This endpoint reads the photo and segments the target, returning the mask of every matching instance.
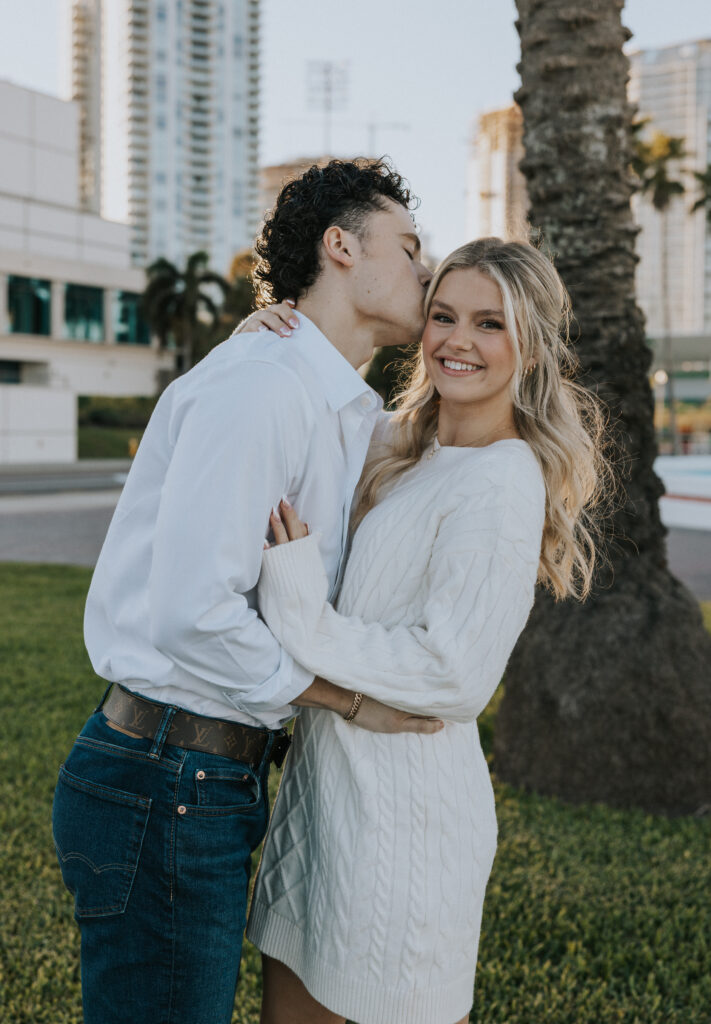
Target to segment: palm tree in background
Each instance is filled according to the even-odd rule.
[[[705,209],[708,222],[711,226],[711,164],[702,172],[697,171],[693,172],[695,178],[697,182],[699,196],[692,206],[690,211],[692,214],[701,209]]]
[[[147,267],[147,282],[142,297],[143,312],[152,330],[157,336],[162,347],[168,347],[172,340],[177,348],[176,369],[180,374],[190,369],[214,343],[212,335],[219,322],[224,296],[230,292],[230,284],[221,275],[209,270],[209,258],[207,252],[199,251],[188,257],[183,272],[163,256]]]
[[[664,490],[653,469],[656,450],[653,422],[653,399],[648,378],[651,354],[646,344],[643,317],[635,302],[636,228],[629,205],[635,181],[628,171],[633,157],[632,112],[626,93],[629,64],[622,47],[631,34],[621,25],[622,0],[517,0],[522,83],[516,97],[523,112],[525,157],[520,165],[527,179],[531,224],[540,231],[571,296],[579,333],[574,345],[581,362],[581,382],[597,392],[609,407],[625,472],[616,508],[609,521],[608,565],[600,569],[594,593],[583,605],[571,600],[555,603],[547,592],[539,592],[528,624],[509,662],[494,734],[494,770],[503,780],[575,802],[594,801],[670,814],[692,813],[711,803],[711,639],[704,629],[698,602],[670,573],[657,501]]]
[[[685,193],[685,184],[672,176],[671,169],[687,156],[684,138],[671,136],[655,129],[650,140],[643,139],[641,132],[646,124],[646,120],[633,125],[633,154],[631,166],[639,181],[639,190],[642,196],[648,199],[659,215],[661,244],[660,249],[660,295],[662,315],[662,360],[666,374],[666,400],[670,414],[670,429],[673,454],[679,454],[679,439],[676,420],[674,377],[674,364],[672,346],[669,283],[669,211],[673,201]]]

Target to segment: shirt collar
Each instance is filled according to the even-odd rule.
[[[294,313],[300,321],[300,328],[295,339],[304,357],[316,372],[323,382],[325,396],[331,409],[337,412],[356,399],[360,398],[360,403],[364,411],[381,408],[383,404],[382,399],[365,381],[358,371],[353,367],[309,318],[295,309]]]

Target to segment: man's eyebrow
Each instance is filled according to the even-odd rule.
[[[419,237],[414,233],[412,232],[402,233],[402,237],[406,238],[414,242],[415,246],[415,252],[419,253],[421,250],[421,245]]]

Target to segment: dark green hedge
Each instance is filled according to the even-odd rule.
[[[486,899],[473,1022],[490,1024],[708,1024],[711,1019],[711,917],[709,913],[711,820],[669,820],[597,806],[570,807],[496,784],[500,844]],[[4,742],[0,746],[0,867],[3,884],[0,893],[0,1020],[5,1024],[78,1024],[80,1017],[78,942],[69,899],[61,884],[51,840],[50,809],[57,769],[102,688],[92,674],[81,640],[81,616],[90,572],[76,568],[0,565],[0,694]],[[259,997],[258,957],[248,946],[245,955],[233,1024],[257,1024]],[[490,735],[493,714],[487,713],[482,724],[483,739]]]
[[[95,396],[78,396],[78,422],[80,426],[88,426],[142,429],[146,426],[157,401],[157,397],[117,397]]]

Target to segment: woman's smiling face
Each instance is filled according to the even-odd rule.
[[[512,405],[510,383],[516,369],[516,360],[512,341],[505,325],[502,295],[497,284],[475,267],[451,270],[442,280],[432,301],[422,340],[422,354],[427,372],[441,398],[452,403],[483,403],[501,408]]]

